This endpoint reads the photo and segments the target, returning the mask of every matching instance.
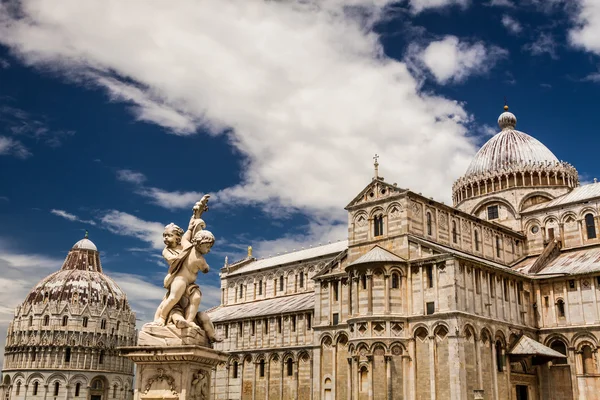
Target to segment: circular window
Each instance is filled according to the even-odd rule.
[[[382,189],[381,192],[382,195],[385,195],[386,191],[386,189]]]
[[[373,196],[374,198],[374,192],[370,192],[369,196],[372,198]]]
[[[538,226],[534,226],[531,228],[531,232],[534,234],[537,234],[539,230],[539,227]]]

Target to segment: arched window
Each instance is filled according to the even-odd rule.
[[[103,382],[101,379],[96,379],[92,382],[91,387],[94,390],[103,390],[104,387]]]
[[[68,363],[70,362],[71,354],[71,348],[67,347],[65,350],[65,362]]]
[[[32,349],[31,354],[31,360],[32,362],[36,361],[36,349],[34,349],[36,348]]]
[[[106,321],[107,320],[103,319],[101,321],[101,329],[106,329]]]
[[[258,287],[258,294],[261,295],[262,295],[263,289],[263,281],[261,280],[259,280]]]
[[[458,239],[457,235],[458,237],[456,222],[454,221],[452,221],[452,235],[453,243],[457,243]]]
[[[556,303],[557,307],[558,315],[560,317],[565,317],[565,313],[564,302],[562,299],[558,299]]]
[[[77,383],[75,387],[75,397],[78,397],[80,394],[81,383]]]
[[[479,251],[479,234],[477,230],[475,230],[474,233],[474,238],[475,250],[478,251]]]
[[[19,382],[21,381],[17,382],[16,389],[16,393],[15,393],[18,397],[20,393],[21,382]]]
[[[30,316],[29,319],[29,326],[30,328],[33,324],[33,316]]]
[[[35,397],[38,393],[39,383],[37,382],[38,381],[34,382],[33,387],[33,391],[32,393]]]
[[[64,315],[66,316],[63,316],[62,321],[62,326],[67,326],[68,322],[68,316]]]
[[[592,349],[588,344],[582,347],[581,351],[583,371],[584,374],[596,374],[596,369],[594,361]]]
[[[299,286],[300,288],[304,288],[304,273],[302,270],[299,274]]]
[[[115,399],[117,394],[117,385],[116,383],[113,387],[113,389],[112,398]]]
[[[279,279],[279,283],[280,289],[278,290],[283,291],[284,289],[284,279],[283,275],[282,276],[281,275]]]
[[[60,387],[60,384],[57,380],[54,385],[54,396],[58,396]]]
[[[501,241],[499,236],[497,234],[496,236],[496,249],[497,257],[500,258],[501,256]]]
[[[391,285],[392,289],[397,289],[400,287],[400,283],[399,274],[397,273],[393,273],[392,276],[392,283]]]
[[[359,387],[361,392],[364,392],[368,390],[368,372],[367,367],[363,366],[360,371],[360,383]]]
[[[118,333],[120,326],[120,321],[117,321],[116,327],[117,333]]]
[[[82,323],[83,327],[87,327],[88,325],[88,317],[83,317]]]
[[[104,360],[104,356],[105,354],[104,350],[101,350],[99,354],[98,360],[98,364],[103,364]]]
[[[587,234],[587,238],[590,239],[595,239],[596,237],[596,231],[595,227],[594,216],[590,213],[589,213],[585,215],[585,222]]]
[[[290,358],[288,358],[287,361],[287,376],[292,376],[293,374],[293,360]]]
[[[265,363],[264,359],[261,359],[259,365],[259,375],[261,378],[265,376]]]
[[[432,217],[430,212],[427,212],[426,215],[427,234],[428,235],[432,235]]]
[[[243,284],[240,284],[239,291],[239,298],[242,299],[243,297],[243,290],[244,292],[243,288],[244,290]]]
[[[45,316],[44,317],[43,324],[44,326],[48,326],[49,324],[49,316],[47,315]]]
[[[238,362],[236,361],[233,362],[232,372],[232,376],[234,379],[238,378]]]
[[[367,287],[367,278],[365,274],[363,274],[362,276],[361,274],[362,289],[366,289]]]
[[[553,341],[550,347],[554,350],[564,355],[567,355],[567,349],[565,343],[560,340],[556,340],[554,341]],[[555,359],[552,364],[567,364],[567,359]]]
[[[383,226],[384,228],[383,221],[383,215],[379,215],[374,217],[374,236],[379,236],[383,235]]]
[[[498,340],[496,342],[496,350],[495,348],[496,354],[496,363],[497,371],[499,372],[503,372],[504,370],[504,358],[502,352],[502,342]]]

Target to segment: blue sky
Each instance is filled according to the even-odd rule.
[[[68,250],[87,230],[101,251],[104,269],[120,283],[143,321],[163,294],[160,285],[166,268],[160,257],[162,227],[171,221],[185,227],[193,204],[206,192],[213,195],[205,221],[218,240],[208,259],[212,272],[200,278],[207,307],[218,303],[218,271],[227,255],[231,261],[243,257],[249,244],[260,257],[346,238],[345,205],[371,180],[373,155],[380,154],[380,172],[388,180],[449,203],[452,181],[461,175],[480,145],[497,131],[496,122],[506,97],[521,129],[545,143],[560,159],[573,163],[586,182],[596,177],[598,86],[600,82],[600,7],[597,1],[525,0],[415,0],[392,3],[382,0],[282,2],[180,1],[176,5],[138,1],[119,2],[63,0],[60,9],[42,0],[27,0],[0,4],[0,269],[0,328],[3,334],[13,309],[40,278],[59,268]]]

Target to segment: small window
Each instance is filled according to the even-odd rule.
[[[362,289],[366,290],[367,288],[367,279],[366,275],[363,274],[361,277],[362,285]]]
[[[494,220],[499,218],[498,207],[498,205],[494,205],[492,206],[488,206],[487,209],[488,220]]]
[[[306,326],[307,330],[311,330],[312,329],[311,324],[311,317],[312,317],[310,313],[308,314],[306,314]]]
[[[453,243],[455,243],[455,245],[458,241],[458,236],[456,222],[454,221],[452,221],[452,235]]]
[[[292,332],[294,332],[296,331],[296,316],[292,316],[289,318],[291,318],[292,330],[291,328]]]
[[[379,236],[383,235],[383,226],[384,228],[383,221],[383,215],[379,215],[374,217],[374,236]]]
[[[33,316],[30,316],[29,318],[29,322],[28,324],[30,328],[33,324]]]
[[[554,340],[551,345],[551,349],[556,351],[566,356],[567,354],[567,349],[565,343],[560,340]],[[555,365],[566,364],[567,364],[567,360],[566,358],[564,359],[560,358],[558,359],[554,359],[552,363]]]
[[[549,228],[547,229],[548,235],[548,240],[553,241],[555,237],[554,228]]]
[[[278,333],[282,334],[282,317],[278,317],[277,320],[277,325]]]
[[[63,316],[62,320],[62,324],[63,328],[65,326],[67,326],[68,322],[68,316]]]
[[[299,277],[299,287],[302,288],[304,287],[304,272],[300,272]]]
[[[399,274],[397,273],[393,273],[392,276],[392,283],[391,285],[392,289],[398,289],[400,285],[399,282]]]
[[[600,276],[597,276],[596,278],[597,282],[596,281],[597,285],[597,289],[600,289]]]
[[[238,363],[239,362],[235,361],[233,363],[233,368],[232,374],[234,379],[238,378]]]
[[[120,321],[117,321],[116,327],[117,333],[119,331],[120,325]]]
[[[241,337],[243,336],[243,322],[238,322],[238,336]]]
[[[71,348],[66,348],[65,351],[65,362],[68,363],[70,362],[71,356]]]
[[[83,327],[87,327],[88,325],[88,317],[83,317],[82,323]]]
[[[287,376],[292,376],[293,374],[293,360],[290,358],[288,358],[287,361]]]
[[[106,321],[107,320],[103,319],[101,321],[101,329],[106,329]]]
[[[490,274],[489,277],[489,284],[490,294],[491,296],[495,296],[495,286],[494,282],[495,280],[494,275]]]
[[[36,380],[36,382],[34,382],[33,387],[33,394],[35,397],[38,393],[39,384]]]
[[[19,396],[20,394],[20,392],[21,382],[19,381],[16,386],[16,395]]]
[[[79,397],[80,393],[81,385],[81,383],[77,383],[75,387],[75,397]]]
[[[255,331],[256,323],[253,319],[253,321],[251,321],[251,333],[250,331],[251,336],[254,336],[255,335]]]
[[[508,280],[506,279],[503,280],[504,299],[506,301],[508,301],[509,292],[508,291]]]
[[[427,302],[426,305],[426,309],[427,315],[429,315],[434,314],[435,310],[435,303],[433,302]]]
[[[339,296],[339,292],[338,285],[337,281],[336,281],[332,283],[333,291],[333,299],[334,301],[338,301]]]
[[[117,392],[117,387],[116,383],[113,387],[113,391],[112,396],[113,399],[116,398]]]
[[[266,317],[263,321],[263,330],[264,334],[268,334],[269,332],[269,319],[267,318]]]
[[[569,289],[575,289],[576,287],[575,280],[569,280],[568,283]]]
[[[224,326],[224,337],[227,338],[229,337],[229,326],[230,325],[226,324]]]
[[[587,238],[590,239],[595,239],[596,237],[596,231],[595,227],[594,216],[589,213],[585,215],[585,222],[587,234]]]
[[[54,388],[54,396],[58,396],[60,387],[60,383],[57,381],[56,383],[55,381]]]
[[[48,326],[49,324],[49,316],[47,315],[45,316],[44,317],[43,324],[44,326]]]
[[[565,313],[564,302],[562,299],[558,299],[556,303],[557,307],[558,315],[560,317],[565,317]]]
[[[258,287],[258,294],[261,295],[262,295],[263,289],[263,284],[262,280],[259,280]]]
[[[481,292],[481,271],[477,270],[475,272],[475,280],[476,294],[480,294]]]
[[[522,304],[522,300],[523,284],[522,282],[518,282],[517,285],[517,299],[518,305],[520,305]]]
[[[98,364],[103,364],[104,360],[104,356],[105,354],[104,350],[101,350],[99,354],[98,360]]]
[[[35,349],[33,349],[31,353],[31,361],[36,361],[36,354],[37,354]]]
[[[496,365],[498,373],[499,372],[504,372],[504,357],[502,353],[502,344],[500,341],[496,341],[496,361],[497,365]]]
[[[259,365],[259,375],[261,378],[265,377],[265,363],[264,359],[261,359]]]
[[[430,212],[427,212],[426,215],[427,235],[432,235],[432,217]]]
[[[106,305],[107,303],[107,297],[105,294],[103,297],[103,302],[102,300],[103,305]]]
[[[339,323],[339,314],[337,313],[333,313],[333,319],[332,324],[334,325],[338,325]]]
[[[239,298],[242,299],[243,297],[243,286],[244,285],[240,284],[239,291]]]
[[[280,286],[279,290],[282,291],[284,290],[284,277],[282,276],[280,276],[279,281],[279,288]]]
[[[474,238],[475,250],[478,251],[479,251],[479,235],[477,230],[475,230],[474,233]]]
[[[426,266],[427,278],[427,283],[429,288],[433,288],[433,267],[432,265],[428,265]]]

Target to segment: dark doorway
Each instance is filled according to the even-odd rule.
[[[100,395],[91,395],[91,399],[89,400],[102,400],[102,396]]]
[[[516,385],[516,396],[517,400],[528,400],[528,386],[524,385]]]

